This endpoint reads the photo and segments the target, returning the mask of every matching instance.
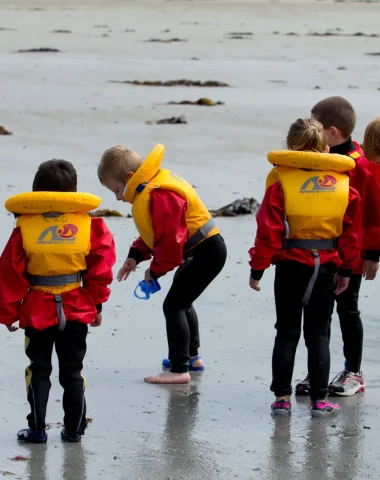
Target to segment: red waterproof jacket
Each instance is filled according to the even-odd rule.
[[[148,248],[140,236],[135,240],[129,252],[128,257],[133,258],[139,263],[144,260],[148,260],[153,256],[150,266],[150,271],[153,278],[157,278],[164,275],[181,264],[183,260],[183,249],[187,240],[188,230],[186,220],[186,200],[180,195],[170,190],[156,189],[151,194],[151,208],[152,222],[154,234],[154,240],[153,251]]]
[[[268,188],[256,216],[257,226],[257,232],[254,247],[249,250],[251,271],[251,277],[259,281],[265,269],[281,260],[291,260],[312,266],[316,264],[311,251],[300,249],[283,249],[282,245],[285,236],[284,215],[284,201],[280,183],[278,182]],[[361,218],[360,199],[358,193],[350,187],[349,196],[349,203],[343,221],[343,231],[338,240],[337,249],[325,250],[320,251],[321,264],[332,263],[340,268],[340,274],[348,277],[358,264],[361,247]]]
[[[26,273],[27,258],[23,246],[23,241],[20,228],[16,227],[13,231],[0,259],[0,324],[9,325],[19,321],[20,328],[32,327],[40,331],[58,324],[57,310],[53,295],[39,291],[30,289]],[[64,311],[67,321],[74,320],[88,324],[92,323],[98,311],[101,311],[101,305],[108,300],[110,293],[108,286],[113,280],[112,268],[116,259],[115,247],[113,237],[103,220],[99,218],[91,218],[91,250],[86,258],[87,268],[82,277],[83,287],[78,288],[62,294]]]
[[[366,159],[362,150],[357,142],[351,142],[350,150],[346,154],[352,157],[356,163],[356,167],[348,173],[350,180],[350,186],[357,190],[361,198],[362,224],[363,231],[362,260],[358,265],[354,273],[360,274],[363,273],[363,267],[364,259],[378,261],[380,254],[380,167]],[[332,149],[335,153],[335,146]]]

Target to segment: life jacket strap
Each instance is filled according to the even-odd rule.
[[[207,222],[194,233],[186,242],[184,246],[184,250],[185,252],[192,249],[193,248],[201,241],[214,229],[216,225],[214,219],[210,218]]]
[[[78,273],[71,274],[51,276],[28,275],[28,279],[32,287],[59,287],[67,285],[81,282],[81,272],[76,272]]]
[[[337,249],[337,239],[285,239],[283,242],[283,249],[290,249],[297,248],[295,249],[314,250],[320,250]]]
[[[319,273],[320,267],[320,256],[318,251],[313,251],[312,253],[313,255],[315,260],[315,264],[314,271],[305,292],[301,302],[303,306],[307,306],[311,296],[314,287]]]
[[[58,330],[62,332],[65,328],[66,324],[66,319],[65,314],[63,308],[62,296],[60,295],[54,295],[54,300],[56,304],[57,313],[58,319]]]

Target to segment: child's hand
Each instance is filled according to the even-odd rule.
[[[338,285],[337,286],[335,292],[336,295],[339,295],[345,291],[348,287],[350,279],[349,277],[341,277],[340,275],[336,274],[334,277],[334,283]]]
[[[251,277],[250,276],[249,284],[252,289],[258,292],[260,292],[261,288],[259,285],[260,280],[255,280]]]
[[[363,275],[363,277],[367,280],[374,280],[378,271],[379,267],[379,263],[374,261],[369,260],[365,260]]]
[[[151,282],[153,279],[152,275],[151,277],[150,269],[147,269],[145,272],[145,281],[149,284],[151,284]]]
[[[127,258],[123,266],[119,271],[117,277],[118,281],[121,282],[122,280],[126,280],[129,276],[131,272],[135,272],[136,270],[136,262],[137,261],[132,258]]]
[[[12,325],[6,325],[6,329],[7,328],[9,332],[14,332],[18,330],[18,327],[16,327]]]
[[[89,325],[92,327],[99,327],[102,323],[102,313],[98,313],[95,317],[94,321]]]

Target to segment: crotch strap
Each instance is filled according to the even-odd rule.
[[[66,324],[66,319],[65,314],[63,308],[62,295],[54,295],[54,300],[56,304],[57,313],[58,319],[58,330],[62,332],[65,328]]]
[[[318,251],[312,251],[313,257],[314,255],[315,265],[314,270],[302,299],[302,304],[303,306],[307,306],[314,287],[317,279],[320,268],[320,256]]]

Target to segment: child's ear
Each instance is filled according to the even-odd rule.
[[[325,148],[325,153],[329,153],[330,152],[330,148],[327,144]]]
[[[341,136],[341,134],[340,130],[333,126],[331,128],[330,126],[331,134],[332,136],[336,138],[337,137]]]
[[[131,172],[131,171],[127,173],[127,184],[129,180],[133,177],[134,173],[135,172]]]

